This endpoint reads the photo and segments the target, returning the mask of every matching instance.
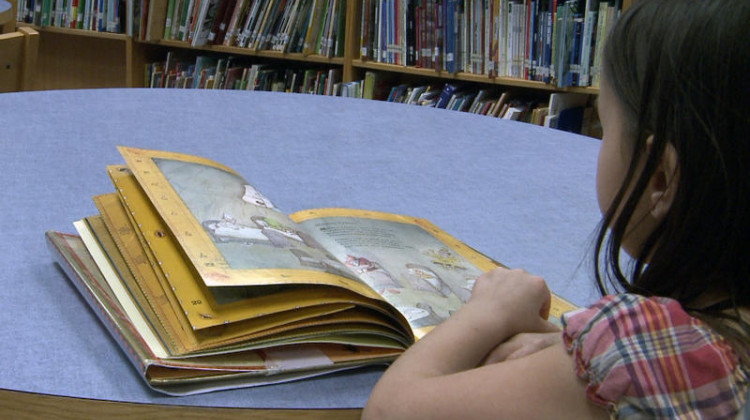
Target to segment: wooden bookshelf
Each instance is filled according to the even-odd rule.
[[[308,63],[325,64],[343,66],[344,62],[344,57],[328,57],[316,55],[306,55],[299,53],[287,53],[265,50],[254,50],[247,48],[233,47],[213,45],[209,46],[193,47],[187,43],[182,41],[164,40],[153,41],[152,44],[175,49],[202,51],[218,54],[253,57],[259,57],[283,61],[308,62]]]
[[[40,33],[39,63],[33,86],[34,90],[55,89],[116,87],[144,87],[143,73],[146,63],[163,59],[169,50],[191,51],[196,54],[207,53],[219,56],[243,56],[262,61],[292,63],[296,65],[307,63],[341,68],[344,82],[362,79],[366,70],[385,73],[397,79],[402,75],[410,81],[416,78],[452,80],[474,84],[546,92],[572,92],[597,95],[598,87],[574,87],[562,88],[536,81],[504,77],[492,77],[461,72],[453,74],[425,68],[410,67],[360,60],[360,10],[362,2],[358,0],[347,0],[346,10],[343,57],[328,57],[271,51],[257,51],[246,48],[218,46],[192,47],[186,42],[161,39],[168,0],[152,0],[150,10],[152,14],[147,31],[150,41],[141,41],[125,35],[74,29],[34,26]],[[623,7],[627,7],[631,0],[623,0]]]
[[[477,84],[497,85],[513,88],[523,88],[554,92],[570,92],[583,93],[595,95],[598,94],[599,89],[594,87],[573,87],[559,88],[537,81],[506,77],[490,77],[486,75],[473,74],[463,72],[453,73],[449,73],[429,68],[411,67],[373,62],[357,59],[352,61],[352,66],[357,69],[366,69],[378,71],[386,73],[411,75],[423,78],[430,78],[449,79],[459,81],[469,82]]]

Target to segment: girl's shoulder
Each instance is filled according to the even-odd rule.
[[[712,332],[709,327],[700,320],[688,314],[676,300],[663,297],[646,297],[634,294],[619,294],[605,296],[590,306],[566,313],[563,317],[564,329],[574,335],[589,334],[592,330],[602,330],[609,331],[612,339],[641,334],[648,331],[652,333],[662,331],[668,332],[675,329],[687,328],[691,330],[706,332],[709,341],[719,341],[720,337]]]
[[[677,301],[666,298],[621,294],[606,296],[589,307],[563,315],[563,338],[567,347],[573,354],[578,375],[588,382],[587,393],[590,399],[615,411],[621,417],[648,415],[658,417],[677,417],[684,414],[699,414],[706,418],[728,418],[744,404],[748,377],[740,365],[739,358],[728,342],[708,327],[703,321],[688,314]],[[710,408],[710,413],[700,411]]]

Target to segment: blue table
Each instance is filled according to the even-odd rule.
[[[4,235],[0,243],[0,300],[2,307],[0,334],[1,389],[88,399],[171,405],[297,409],[361,408],[383,368],[372,368],[288,384],[178,398],[162,396],[149,390],[49,255],[44,238],[45,230],[73,232],[72,221],[97,212],[89,197],[113,190],[104,170],[107,164],[123,162],[115,147],[119,144],[181,152],[207,157],[235,169],[286,212],[318,207],[362,208],[425,217],[449,233],[500,262],[544,276],[553,291],[580,305],[596,298],[586,253],[599,217],[594,186],[598,140],[526,124],[463,113],[357,99],[259,92],[106,89],[0,94],[0,124],[3,128],[0,152],[0,184],[2,188],[0,228]]]

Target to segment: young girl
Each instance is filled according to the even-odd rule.
[[[612,288],[616,291],[588,307],[565,315],[561,334],[545,320],[551,298],[543,280],[519,270],[496,269],[479,278],[468,303],[407,351],[386,371],[369,398],[362,417],[450,419],[489,418],[529,419],[534,418],[735,418],[745,404],[750,368],[750,149],[750,49],[747,45],[750,16],[748,0],[647,0],[630,5],[607,38],[598,108],[604,132],[597,169],[597,198],[604,216],[594,251],[597,282],[602,293]],[[634,260],[626,274],[620,265],[622,249]]]

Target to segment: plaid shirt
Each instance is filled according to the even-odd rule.
[[[743,406],[748,385],[748,374],[741,368],[737,355],[725,340],[701,321],[687,314],[675,300],[664,298],[647,298],[630,294],[606,296],[590,307],[570,312],[563,316],[563,339],[566,346],[573,354],[578,376],[587,382],[586,396],[596,404],[606,407],[615,419],[650,418],[721,419],[734,418]]]

